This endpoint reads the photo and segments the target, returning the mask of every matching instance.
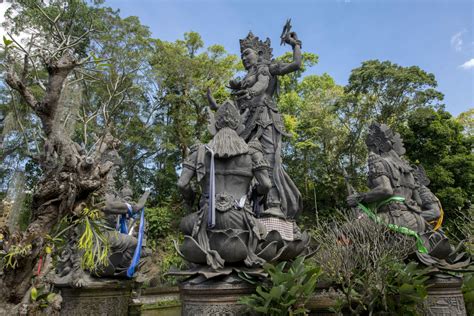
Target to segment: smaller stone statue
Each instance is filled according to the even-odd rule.
[[[436,197],[426,186],[430,183],[421,167],[412,168],[403,157],[405,150],[402,139],[398,133],[394,133],[387,125],[375,123],[370,126],[366,141],[369,151],[368,165],[369,169],[368,184],[370,191],[365,193],[357,193],[350,195],[347,199],[349,206],[354,207],[358,206],[370,218],[389,226],[393,230],[416,238],[418,251],[415,252],[421,262],[427,265],[443,269],[459,269],[469,265],[470,259],[467,255],[460,253],[458,247],[451,246],[446,237],[440,228],[443,214],[440,202]]]
[[[109,264],[100,270],[95,272],[96,275],[102,277],[132,277],[134,274],[128,271],[133,262],[133,257],[138,247],[143,247],[139,243],[139,229],[135,230],[139,212],[143,210],[150,191],[147,190],[137,202],[132,202],[132,191],[127,184],[121,192],[122,197],[120,198],[110,196],[106,196],[105,206],[101,210],[106,214],[110,229],[105,232],[110,248]],[[132,222],[127,227],[127,218]],[[143,218],[139,220],[143,221]]]
[[[83,271],[81,264],[81,252],[77,247],[77,242],[80,233],[77,228],[73,229],[70,236],[70,241],[64,248],[59,258],[56,273],[56,284],[73,286],[74,287],[82,287],[100,280],[99,278],[132,278],[140,263],[141,252],[144,240],[144,206],[151,191],[147,190],[137,202],[132,201],[132,192],[127,183],[124,187],[120,195],[114,194],[109,189],[105,196],[105,200],[102,204],[101,210],[105,215],[105,222],[101,231],[105,238],[109,248],[108,263],[93,271]],[[140,221],[139,228],[135,225]]]

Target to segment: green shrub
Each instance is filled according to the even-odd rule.
[[[391,231],[386,227],[375,223],[368,219],[354,219],[347,216],[342,220],[338,219],[314,231],[315,239],[319,241],[320,247],[313,260],[323,269],[323,277],[344,294],[344,299],[339,301],[334,310],[339,313],[345,308],[353,315],[380,313],[399,315],[412,315],[418,313],[419,305],[425,298],[427,293],[424,283],[427,279],[426,270],[419,269],[417,264],[413,262],[406,264],[404,263],[409,254],[413,252],[415,243],[414,239]]]
[[[474,273],[465,273],[463,281],[462,290],[466,307],[468,316],[469,315],[474,315]]]
[[[183,214],[183,208],[181,204],[174,204],[170,202],[164,205],[148,208],[146,208],[145,213],[147,226],[146,233],[148,239],[151,243],[150,246],[154,248],[155,241],[165,238],[171,234],[174,234],[179,231],[179,225],[181,218],[186,214]]]
[[[299,257],[293,261],[288,269],[285,269],[288,262],[282,262],[275,266],[268,263],[264,265],[264,271],[269,274],[269,278],[256,288],[256,293],[242,298],[240,302],[246,305],[255,312],[266,315],[291,315],[304,314],[308,312],[305,308],[305,304],[315,289],[318,278],[321,272],[320,268],[304,264],[304,257]]]

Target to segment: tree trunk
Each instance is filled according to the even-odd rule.
[[[58,118],[58,114],[63,111],[62,104],[59,100],[66,80],[69,74],[77,65],[76,60],[68,54],[64,54],[59,60],[51,62],[47,65],[49,80],[45,95],[41,101],[37,101],[27,86],[19,78],[12,68],[7,74],[6,80],[8,85],[18,92],[41,120],[44,133],[46,137],[43,152],[39,160],[43,172],[43,176],[33,194],[32,209],[32,221],[25,232],[18,232],[6,237],[4,248],[7,252],[12,245],[23,247],[31,244],[31,251],[27,255],[18,258],[18,265],[14,269],[6,267],[0,281],[0,300],[5,299],[12,303],[19,303],[28,292],[34,275],[38,268],[38,258],[45,255],[45,236],[51,232],[53,228],[65,215],[72,214],[77,207],[88,200],[90,194],[104,187],[107,180],[107,175],[113,164],[110,160],[103,162],[102,155],[117,144],[113,138],[105,139],[92,156],[86,156],[80,146],[71,139]]]

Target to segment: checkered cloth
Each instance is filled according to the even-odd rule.
[[[275,230],[279,232],[283,240],[292,241],[294,240],[293,226],[293,222],[285,220],[280,218],[274,217],[263,217],[258,219],[262,225],[263,224],[266,228],[267,232],[269,232]]]

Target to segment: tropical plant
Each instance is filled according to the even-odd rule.
[[[424,284],[426,271],[418,269],[415,263],[404,264],[404,260],[414,251],[415,241],[409,237],[393,232],[383,225],[378,224],[366,218],[360,218],[347,215],[339,215],[338,219],[314,231],[315,239],[320,242],[320,248],[313,260],[322,268],[324,277],[344,294],[344,299],[334,308],[339,312],[345,308],[355,315],[366,313],[398,311],[402,309],[404,314],[416,313],[417,304],[426,297],[426,288]],[[402,300],[405,305],[400,307],[398,305]]]
[[[465,303],[468,315],[473,315],[474,313],[474,273],[465,273],[463,277],[462,293],[463,293]]]
[[[297,257],[287,269],[288,262],[282,262],[275,266],[275,265],[268,263],[264,265],[265,272],[268,273],[268,278],[262,284],[257,286],[256,293],[242,298],[240,302],[246,305],[253,311],[263,315],[292,315],[305,314],[309,311],[305,307],[306,303],[315,289],[318,278],[321,272],[319,267],[312,266],[304,263],[305,257]]]

